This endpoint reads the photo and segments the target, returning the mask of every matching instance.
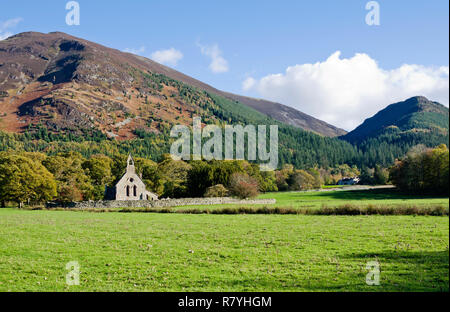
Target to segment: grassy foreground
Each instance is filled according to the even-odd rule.
[[[0,209],[0,291],[449,291],[449,217],[397,216],[315,216],[293,215],[199,215],[132,213],[99,213],[60,211],[24,211],[12,209]],[[81,283],[78,287],[65,285],[66,265],[68,261],[78,261],[81,267]],[[378,260],[381,266],[380,286],[366,286],[366,262]]]

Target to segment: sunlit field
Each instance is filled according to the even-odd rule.
[[[61,211],[31,211],[12,209],[0,209],[0,291],[449,291],[449,217],[398,216],[315,216],[293,215],[238,215],[126,213],[113,212],[105,213]],[[78,261],[81,273],[79,286],[66,286],[66,263],[70,261]],[[379,261],[381,272],[379,286],[367,286],[366,281],[368,261]],[[310,195],[312,200],[321,195]]]
[[[272,198],[276,199],[276,204],[255,205],[246,205],[248,206],[256,206],[294,208],[314,209],[324,207],[338,207],[344,205],[354,205],[359,207],[363,207],[371,205],[376,206],[419,207],[436,206],[449,207],[449,197],[442,197],[419,195],[408,195],[397,192],[395,189],[374,189],[372,190],[331,190],[300,192],[278,192],[262,194],[257,198],[261,199]],[[207,209],[216,209],[224,207],[232,207],[236,205],[211,205]],[[183,206],[182,208],[194,208],[205,209],[205,206]]]

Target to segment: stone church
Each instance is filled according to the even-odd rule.
[[[146,186],[142,180],[142,175],[136,174],[136,168],[135,170],[134,160],[130,154],[127,160],[127,166],[126,171],[124,174],[114,187],[106,187],[105,194],[105,199],[110,200],[158,200],[158,196],[155,194],[146,190]]]

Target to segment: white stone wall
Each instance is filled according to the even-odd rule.
[[[141,208],[164,207],[171,207],[191,205],[205,205],[228,204],[276,204],[276,199],[253,199],[243,200],[227,197],[221,197],[219,198],[192,198],[170,199],[165,199],[154,201],[129,200],[109,201],[89,201],[73,203],[69,203],[64,207],[77,209],[90,208]],[[47,207],[58,207],[58,204],[48,204]]]

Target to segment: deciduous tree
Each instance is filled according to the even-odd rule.
[[[52,174],[39,162],[23,156],[13,154],[0,156],[0,202],[12,201],[17,202],[21,208],[23,202],[40,203],[50,200],[56,195],[56,183]]]

